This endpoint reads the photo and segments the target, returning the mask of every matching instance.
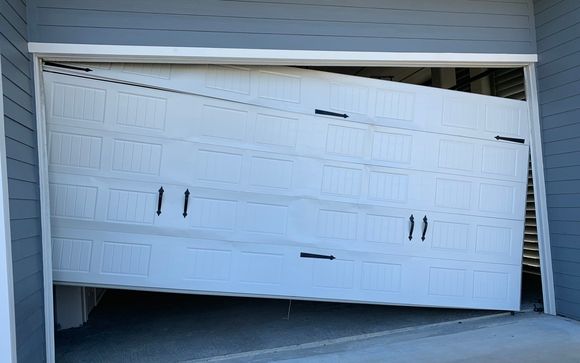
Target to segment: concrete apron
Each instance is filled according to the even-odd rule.
[[[420,361],[437,362],[512,362],[516,361],[535,362],[580,362],[580,322],[531,312],[514,314],[502,313],[492,315],[360,335],[296,345],[240,353],[187,361],[188,362],[260,362],[283,361],[318,362],[416,362]]]

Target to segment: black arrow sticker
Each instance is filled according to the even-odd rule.
[[[350,117],[346,114],[342,114],[325,110],[315,109],[315,114],[316,114],[339,117],[343,118],[347,118]]]
[[[333,260],[336,258],[332,255],[324,255],[309,253],[301,252],[300,255],[301,258],[311,258],[324,259]]]
[[[494,138],[499,141],[500,140],[513,142],[520,143],[524,144],[525,143],[525,139],[515,138],[507,137],[503,137],[498,135]]]

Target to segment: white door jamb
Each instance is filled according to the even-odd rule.
[[[543,297],[543,306],[545,314],[555,315],[556,312],[551,251],[546,196],[543,159],[540,121],[538,95],[535,63],[532,63],[524,67],[526,93],[529,106],[530,120],[530,144],[535,205],[537,226],[541,276]]]

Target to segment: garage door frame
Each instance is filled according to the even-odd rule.
[[[538,59],[536,54],[502,54],[370,52],[291,50],[210,48],[149,46],[36,43],[29,43],[29,50],[34,56],[34,75],[38,146],[43,254],[45,317],[47,356],[49,362],[54,361],[54,355],[52,278],[51,243],[46,124],[44,112],[44,96],[42,80],[42,60],[58,61],[172,63],[207,64],[282,65],[305,66],[391,66],[408,67],[415,66],[438,67],[524,67],[526,90],[530,114],[530,123],[531,137],[530,144],[533,169],[533,177],[538,229],[544,309],[547,314],[556,314],[555,305],[544,177],[535,63]]]

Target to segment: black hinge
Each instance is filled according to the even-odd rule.
[[[325,110],[315,109],[315,114],[316,114],[339,117],[343,118],[347,118],[350,117],[346,114],[342,114]]]
[[[498,135],[494,138],[499,141],[500,140],[514,142],[523,144],[525,143],[525,139],[518,138],[504,137]]]
[[[93,69],[69,65],[63,64],[58,63],[49,61],[45,61],[44,64],[48,66],[63,68],[67,69],[78,70],[86,72],[91,72],[92,70]]]
[[[332,255],[324,255],[309,253],[301,252],[300,255],[301,258],[311,258],[324,259],[333,260],[336,258]]]

